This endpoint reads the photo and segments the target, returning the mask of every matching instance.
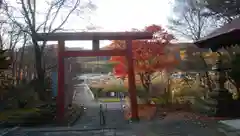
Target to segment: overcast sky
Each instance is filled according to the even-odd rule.
[[[65,26],[65,28],[78,30],[84,28],[89,25],[90,21],[92,24],[100,27],[99,31],[126,31],[132,28],[137,28],[141,29],[148,25],[157,24],[161,25],[165,27],[167,24],[167,17],[171,15],[171,6],[169,0],[94,0],[93,2],[96,4],[97,8],[94,14],[89,18],[87,17],[85,21],[81,19],[75,15],[71,16]],[[78,47],[91,48],[91,41],[87,42],[67,42],[66,45],[73,47]],[[37,8],[42,10],[46,8],[45,4],[41,3],[40,4],[41,0],[37,0]],[[104,46],[110,42],[102,41],[100,46]],[[37,21],[41,22],[41,17],[37,17]]]
[[[157,24],[166,25],[167,23],[167,17],[170,13],[171,9],[168,0],[100,0],[97,4],[98,8],[96,12],[96,17],[93,17],[94,23],[103,27],[104,29],[109,30],[114,30],[119,31],[123,30],[128,30],[132,28],[142,28],[147,25],[153,24]]]
[[[164,26],[168,25],[167,24],[167,17],[170,15],[171,9],[170,5],[168,0],[98,0],[97,5],[97,9],[96,13],[91,19],[92,23],[102,28],[102,31],[124,31],[129,30],[132,28],[137,28],[141,29],[148,25],[154,24],[158,24]],[[109,42],[102,42],[102,46],[103,46]]]

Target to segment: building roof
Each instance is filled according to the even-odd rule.
[[[226,24],[219,28],[215,30],[211,33],[205,37],[204,37],[194,43],[200,48],[211,48],[212,50],[216,50],[223,47],[227,47],[235,44],[239,44],[240,43],[240,39],[238,35],[240,34],[240,18],[236,19],[231,22]]]

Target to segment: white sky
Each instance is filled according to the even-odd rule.
[[[102,0],[97,3],[98,8],[96,15],[93,19],[95,23],[95,24],[99,25],[103,27],[107,30],[118,30],[122,31],[127,30],[133,28],[142,28],[146,26],[147,25],[153,24],[157,24],[166,25],[167,23],[167,17],[169,14],[171,9],[170,8],[169,1],[167,0]]]
[[[101,28],[95,31],[124,31],[131,30],[131,28],[135,28],[142,29],[147,25],[156,24],[166,27],[167,23],[168,23],[167,19],[170,15],[172,10],[170,5],[171,0],[93,0],[93,3],[97,5],[97,9],[94,14],[85,16],[85,20],[83,20],[79,17],[75,15],[71,16],[68,21],[64,28],[70,29],[74,29],[77,31],[84,28],[89,25],[89,22],[96,26]],[[91,48],[91,41],[87,42],[66,42],[66,46],[72,47],[76,47]],[[47,8],[43,0],[37,0],[37,11],[41,12]],[[41,22],[44,17],[42,15],[37,17],[37,22]],[[105,46],[105,45],[109,44],[109,41],[101,41],[101,46]],[[61,18],[59,16],[60,21],[56,21],[55,25],[61,22]],[[12,0],[8,2],[13,2]],[[15,13],[18,14],[20,13]],[[66,13],[61,13],[64,14]]]
[[[95,14],[91,17],[90,22],[95,25],[100,27],[99,31],[124,31],[131,30],[131,28],[137,28],[141,29],[148,25],[154,24],[158,24],[164,26],[168,25],[167,24],[167,17],[170,15],[171,9],[170,5],[168,0],[97,0],[96,5],[97,5],[97,9]],[[66,24],[67,29],[68,28],[75,29],[80,29],[84,27],[88,23],[80,21],[78,22],[77,23],[76,18],[73,17],[69,19],[68,24]],[[88,42],[67,42],[65,46],[78,47],[91,48],[91,43],[90,41]],[[107,41],[102,41],[100,46],[104,46],[110,42]]]

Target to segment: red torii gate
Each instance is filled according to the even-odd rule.
[[[64,94],[64,58],[71,57],[76,57],[99,56],[126,56],[128,61],[128,75],[129,93],[131,101],[131,105],[132,119],[134,120],[138,120],[138,113],[136,93],[135,77],[134,75],[132,47],[132,40],[141,39],[152,39],[153,37],[153,33],[145,32],[72,32],[68,33],[39,33],[37,34],[38,38],[38,41],[58,41],[58,85],[57,108],[57,116],[59,120],[63,120],[65,111]],[[92,50],[69,51],[65,51],[65,41],[67,40],[92,40]],[[125,40],[126,42],[127,48],[122,50],[117,49],[113,50],[99,50],[99,40]]]

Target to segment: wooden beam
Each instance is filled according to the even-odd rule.
[[[92,40],[92,50],[94,50],[95,51],[100,49],[100,44],[99,40]]]
[[[127,48],[127,58],[128,64],[127,62],[128,66],[128,83],[129,89],[128,91],[130,96],[131,106],[132,120],[138,121],[139,120],[138,113],[138,105],[137,100],[136,87],[135,76],[133,62],[132,44],[132,40],[126,40]]]
[[[82,57],[97,56],[125,56],[126,54],[126,50],[100,50],[96,51],[88,50],[82,50],[80,51],[66,51],[62,53],[62,56],[67,57]]]
[[[64,83],[65,85],[64,81],[65,77],[64,79],[65,72],[64,74],[64,56],[63,58],[62,54],[65,50],[65,42],[64,40],[60,40],[59,42],[58,40],[58,86],[57,90],[58,88],[57,99],[57,118],[59,122],[62,122],[64,118],[65,108],[65,104],[64,95],[65,97],[64,90]]]
[[[147,32],[68,32],[64,32],[62,33],[38,33],[38,41],[45,41],[43,40],[50,41],[67,40],[123,40],[131,38],[132,39],[152,39],[153,37],[153,33]]]
[[[99,51],[100,49],[100,41],[95,39],[93,40],[92,41],[92,50],[95,51]],[[100,59],[98,55],[96,58],[98,62],[99,60]],[[100,65],[97,65],[97,69],[99,66]]]

